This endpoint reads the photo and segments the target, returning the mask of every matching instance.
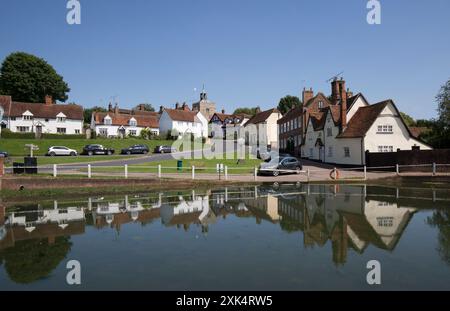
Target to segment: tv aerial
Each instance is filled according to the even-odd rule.
[[[343,71],[331,77],[330,79],[326,80],[326,83],[328,83],[333,80],[336,80],[340,77],[338,76],[343,76],[341,75],[345,72]]]

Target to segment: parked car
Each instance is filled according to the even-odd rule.
[[[302,170],[302,166],[301,162],[297,159],[293,157],[276,157],[267,162],[265,162],[260,165],[258,173],[263,174],[269,174],[277,177],[280,173],[295,173],[299,174]]]
[[[177,152],[176,148],[174,148],[170,146],[156,146],[154,150],[154,153],[168,153]]]
[[[6,158],[7,156],[8,158],[8,153],[5,151],[0,151],[0,157]]]
[[[150,151],[149,150],[148,146],[144,145],[134,145],[127,148],[125,148],[121,150],[121,154],[146,154]]]
[[[112,155],[115,151],[114,149],[105,147],[103,145],[93,144],[89,144],[91,145],[86,145],[83,149],[83,150],[81,154],[85,155],[89,155],[89,156],[102,154],[103,155]]]
[[[76,150],[63,146],[52,146],[50,147],[49,147],[47,152],[46,155],[49,156],[75,156],[78,154]]]
[[[279,157],[291,157],[291,155],[286,153],[279,153],[276,151],[269,151],[271,152],[261,153],[261,154],[259,158],[266,162],[269,162],[272,158]]]

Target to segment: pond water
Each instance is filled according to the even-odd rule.
[[[368,186],[302,185],[282,185],[276,186],[268,185],[197,190],[154,192],[115,196],[107,196],[26,203],[0,205],[0,290],[111,290],[379,290],[402,290],[417,289],[450,290],[450,194],[448,190],[389,188]],[[70,260],[77,260],[81,267],[81,285],[67,285],[66,276],[70,270],[66,266]],[[366,265],[371,259],[380,262],[381,285],[368,285],[366,278],[369,270]]]

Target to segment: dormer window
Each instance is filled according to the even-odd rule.
[[[66,121],[66,115],[62,114],[64,113],[60,113],[56,116],[57,122],[61,122],[61,123]]]
[[[23,118],[23,120],[29,120],[29,121],[33,120],[33,116],[29,115],[24,115]]]
[[[28,121],[32,121],[33,119],[33,114],[29,111],[28,110],[26,111],[22,114],[23,120]]]
[[[133,117],[131,120],[130,118],[129,124],[130,126],[135,127],[137,126],[137,122]]]
[[[107,115],[104,119],[104,124],[107,125],[111,125],[112,123],[112,119],[108,116]]]

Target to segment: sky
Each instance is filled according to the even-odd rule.
[[[301,96],[301,90],[306,87],[329,94],[331,89],[327,80],[341,71],[348,87],[355,92],[362,92],[371,104],[389,98],[394,100],[399,109],[416,118],[431,118],[436,116],[437,105],[434,98],[443,84],[450,78],[450,0],[381,0],[381,25],[369,25],[366,20],[368,0],[333,1],[329,0],[81,0],[81,25],[70,25],[66,23],[67,0],[0,0],[0,39],[0,63],[10,52],[23,51],[44,58],[62,75],[71,89],[68,100],[89,107],[100,105],[105,107],[114,99],[125,109],[149,101],[157,110],[160,106],[171,107],[177,102],[195,102],[204,83],[208,94],[208,98],[216,102],[218,110],[224,109],[231,113],[235,108],[260,106],[263,110],[275,107],[282,96],[289,95]]]

